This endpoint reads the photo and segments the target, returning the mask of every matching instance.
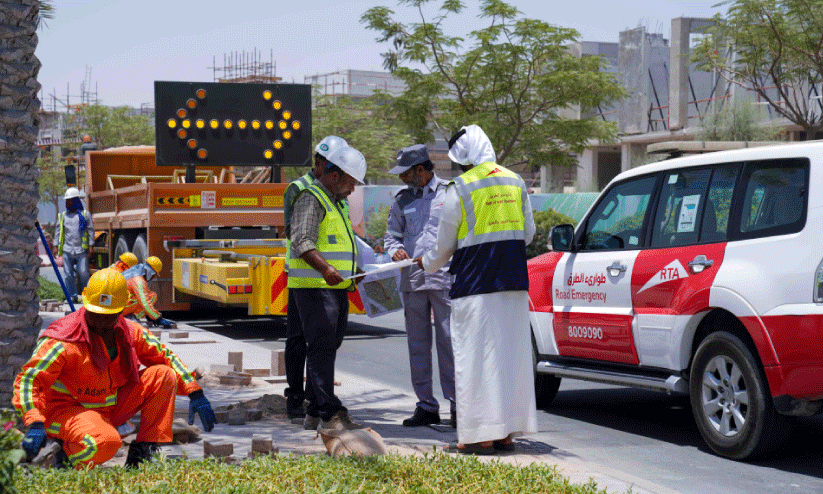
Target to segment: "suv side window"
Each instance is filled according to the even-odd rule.
[[[656,180],[656,176],[648,176],[637,178],[618,184],[611,188],[597,205],[588,219],[581,240],[580,250],[607,250],[638,249],[644,244],[643,223]]]
[[[708,243],[723,242],[727,240],[727,230],[736,177],[740,169],[740,165],[724,165],[713,170],[701,226],[700,243]]]
[[[805,223],[807,198],[809,165],[807,160],[791,160],[794,162],[782,163],[769,162],[749,166],[744,174],[741,184],[744,189],[739,230],[742,238],[754,238],[793,233],[801,231]]]
[[[687,169],[665,173],[656,213],[651,243],[651,247],[669,247],[687,245],[697,243],[701,213],[704,206],[707,188],[711,174],[711,169]]]

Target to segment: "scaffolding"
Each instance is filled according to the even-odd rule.
[[[239,52],[223,53],[223,66],[217,66],[216,57],[213,57],[213,66],[208,68],[213,70],[213,82],[254,83],[277,83],[283,79],[276,76],[276,64],[273,57],[273,48],[270,52],[270,60],[267,62],[263,60],[262,53],[255,47],[251,53],[244,51]]]

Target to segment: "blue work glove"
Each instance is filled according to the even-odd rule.
[[[43,422],[33,422],[30,426],[22,442],[22,446],[28,458],[35,458],[46,441],[46,433]]]
[[[210,402],[206,399],[202,390],[197,390],[188,395],[190,399],[188,424],[193,426],[195,411],[199,416],[204,429],[206,432],[210,432],[214,428],[215,420],[215,416],[212,408]]]
[[[161,317],[155,321],[155,325],[158,325],[163,326],[164,329],[170,329],[174,323],[170,320]]]

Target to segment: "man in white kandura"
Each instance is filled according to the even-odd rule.
[[[514,451],[512,438],[537,431],[537,424],[529,324],[528,279],[525,247],[532,241],[535,231],[533,215],[525,183],[518,175],[495,163],[496,158],[490,140],[479,126],[471,125],[462,129],[449,140],[449,157],[465,171],[448,188],[441,211],[436,247],[414,261],[427,272],[435,272],[452,257],[450,271],[454,277],[450,294],[452,302],[451,329],[455,368],[458,442],[450,444],[448,450],[466,454],[493,454],[497,451]]]

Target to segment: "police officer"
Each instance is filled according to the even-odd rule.
[[[455,396],[454,363],[449,322],[452,304],[448,295],[451,286],[448,264],[430,275],[415,265],[403,269],[400,289],[404,302],[406,327],[412,383],[418,400],[414,414],[403,422],[404,426],[412,427],[440,423],[439,404],[433,394],[432,361],[432,312],[434,316],[434,337],[437,349],[441,389],[445,398],[450,401],[451,425],[455,426]],[[396,175],[408,186],[397,193],[389,214],[387,232],[384,238],[385,251],[396,261],[421,256],[435,245],[440,209],[449,182],[436,176],[425,145],[417,144],[400,150],[397,155],[397,165],[388,172]]]

